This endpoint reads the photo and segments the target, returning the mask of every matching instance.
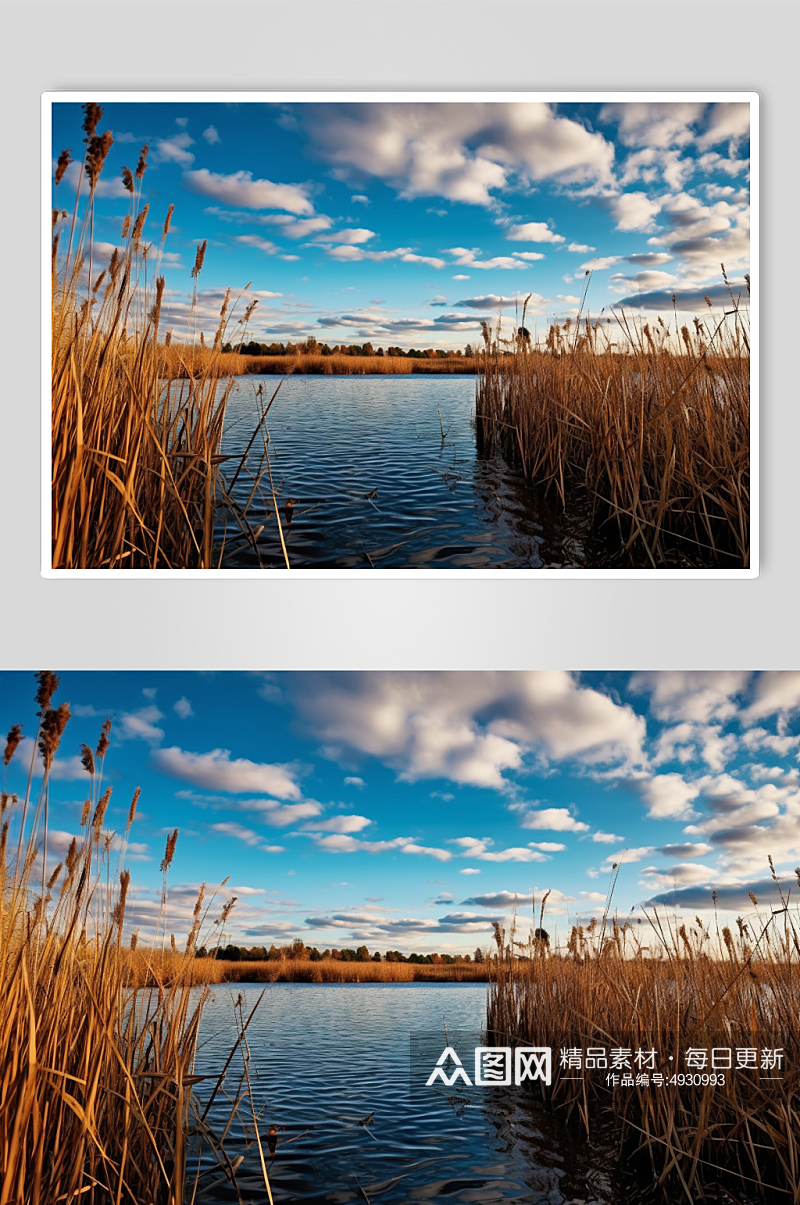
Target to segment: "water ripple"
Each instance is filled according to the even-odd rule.
[[[573,504],[567,516],[553,500],[526,482],[499,457],[482,458],[477,452],[474,429],[475,378],[467,375],[318,377],[298,375],[285,379],[269,414],[270,460],[278,507],[292,499],[291,515],[281,514],[291,568],[474,568],[595,567],[602,552],[588,535],[589,505]],[[258,420],[257,389],[262,386],[266,400],[273,396],[275,377],[239,377],[230,401],[223,452],[241,456]],[[264,567],[279,568],[284,565],[268,479],[263,479],[247,511],[253,528],[265,524],[257,546]],[[258,555],[241,539],[226,554],[225,567],[258,567]],[[233,488],[236,501],[244,507],[253,488],[253,478],[243,472]],[[262,466],[263,441],[255,441],[247,465],[254,476]]]
[[[477,1104],[438,1096],[412,1101],[409,1089],[409,1033],[443,1029],[481,1031],[485,1013],[486,985],[458,984],[308,985],[270,984],[248,1032],[254,1099],[274,1202],[347,1202],[364,1201],[392,1203],[440,1199],[455,1203],[524,1201],[540,1205],[604,1205],[612,1199],[607,1181],[591,1166],[591,1151],[579,1151],[570,1139],[549,1137],[543,1119],[501,1089],[488,1090]],[[247,1016],[262,987],[238,984],[235,989],[217,988],[203,1018],[197,1072],[217,1076],[235,1039],[232,1002],[241,990]],[[245,1156],[237,1175],[244,1202],[267,1201],[252,1124],[246,1117],[230,1131],[226,1146],[230,1157]],[[237,1200],[233,1184],[204,1173],[199,1200],[208,1205]],[[223,1101],[208,1114],[213,1128],[223,1129],[230,1106]],[[278,1130],[274,1158],[265,1149],[270,1125]]]

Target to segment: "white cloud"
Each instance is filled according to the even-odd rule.
[[[589,245],[572,242],[565,247],[567,251],[575,253],[588,253],[597,249]]]
[[[743,721],[748,722],[776,714],[788,716],[800,708],[800,671],[768,671],[759,675],[755,683],[752,701],[743,714]]]
[[[255,234],[248,234],[244,235],[235,236],[235,241],[246,246],[251,246],[260,250],[267,254],[275,254],[279,249],[275,243],[260,236]]]
[[[613,200],[611,204],[611,209],[617,224],[616,229],[625,232],[653,230],[654,225],[654,219],[660,210],[660,203],[652,199],[642,192],[625,192]]]
[[[220,142],[220,136],[217,130],[213,125],[209,125],[202,133],[202,136],[209,145],[213,145]]]
[[[375,237],[375,232],[365,228],[349,228],[341,231],[327,234],[322,238],[316,241],[346,244],[361,244]]]
[[[219,790],[233,793],[260,792],[271,794],[282,800],[300,800],[301,792],[296,780],[296,773],[291,766],[256,763],[242,758],[232,759],[229,750],[215,749],[207,753],[191,753],[174,746],[154,751],[151,762],[159,772],[206,789]]]
[[[721,771],[738,750],[738,740],[733,734],[724,734],[718,725],[707,725],[685,722],[672,726],[663,728],[657,739],[653,762],[658,765],[677,760],[682,764],[694,763],[700,758],[712,769]]]
[[[437,257],[420,256],[414,253],[409,252],[404,254],[400,257],[402,262],[415,263],[422,263],[437,269],[445,267],[447,263]]]
[[[609,282],[610,286],[619,288],[624,291],[629,291],[634,287],[645,290],[664,287],[676,279],[673,275],[666,272],[650,270],[645,270],[627,277],[624,273],[616,273],[611,276]]]
[[[258,214],[248,211],[226,210],[216,206],[207,206],[204,212],[217,217],[226,223],[267,226],[277,226],[281,235],[294,239],[305,239],[312,235],[330,229],[334,220],[325,215],[316,215],[312,217],[299,218],[286,213],[280,214]]]
[[[750,105],[746,102],[737,102],[727,103],[715,103],[711,108],[706,130],[698,139],[698,146],[707,147],[723,141],[736,141],[750,134]]]
[[[315,801],[309,799],[299,803],[279,804],[273,800],[248,800],[236,802],[235,806],[244,811],[254,812],[258,814],[263,822],[273,827],[285,827],[298,821],[319,815],[323,808]]]
[[[508,296],[489,294],[460,299],[456,305],[477,310],[497,309],[521,304],[522,298],[518,296]],[[538,295],[532,295],[531,299],[535,304],[543,299]]]
[[[334,758],[357,753],[378,757],[397,770],[402,779],[441,778],[495,788],[506,786],[504,771],[519,769],[528,750],[553,760],[575,759],[586,765],[640,763],[645,732],[644,720],[606,695],[579,684],[570,674],[558,671],[523,672],[380,672],[301,675],[290,688],[300,715]]]
[[[598,830],[592,834],[591,840],[596,843],[611,844],[619,843],[624,839],[623,837],[612,833],[608,833],[601,830]]]
[[[581,124],[556,115],[549,105],[537,103],[466,103],[457,105],[413,102],[364,105],[325,104],[309,106],[304,115],[317,151],[335,165],[344,178],[366,174],[388,181],[403,197],[436,196],[472,204],[490,205],[493,191],[504,187],[512,173],[527,181],[550,179],[575,183],[610,179],[614,147],[598,134],[586,130]]]
[[[399,248],[383,251],[369,251],[359,246],[345,244],[324,247],[325,252],[330,258],[341,261],[353,262],[363,260],[370,260],[377,262],[393,259],[398,259],[403,262],[416,263],[423,263],[438,269],[446,266],[445,261],[434,257],[420,256],[414,253],[408,248]]]
[[[346,834],[358,833],[373,823],[370,819],[359,815],[343,815],[303,825],[303,830]]]
[[[677,863],[666,870],[649,867],[642,870],[642,876],[646,883],[648,890],[666,890],[672,887],[710,883],[719,872],[712,868],[699,863]]]
[[[488,848],[494,843],[488,838],[478,839],[470,837],[451,839],[450,843],[460,846],[459,855],[470,859],[501,863],[506,862],[540,862],[548,860],[545,854],[532,847],[514,847],[495,851]]]
[[[699,842],[695,843],[674,843],[665,845],[659,848],[658,852],[663,855],[680,859],[691,857],[704,857],[713,851],[713,846],[706,843]]]
[[[545,222],[528,222],[509,226],[504,237],[513,241],[524,241],[538,243],[550,243],[557,244],[566,241],[563,236],[552,231]]]
[[[307,185],[280,184],[264,179],[253,179],[251,171],[239,171],[228,175],[211,172],[207,168],[184,172],[184,182],[191,191],[224,203],[249,209],[281,209],[291,213],[313,215],[313,204],[309,198]]]
[[[317,848],[330,853],[351,853],[363,851],[374,854],[389,852],[398,852],[403,854],[431,856],[439,861],[450,861],[453,856],[450,851],[434,847],[428,847],[417,844],[412,838],[402,837],[389,840],[371,841],[364,840],[345,833],[336,833],[320,836],[311,834]]]
[[[107,166],[98,179],[95,190],[96,197],[104,199],[117,198],[125,198],[129,200],[129,195],[119,175],[109,176]],[[68,167],[60,185],[58,195],[63,205],[64,198],[63,193],[64,184],[74,193],[80,181],[82,197],[86,197],[88,193],[88,183],[79,161],[74,160]],[[53,171],[56,165],[53,160]]]
[[[600,121],[617,122],[619,137],[624,144],[630,146],[655,147],[684,146],[693,140],[692,125],[700,120],[706,108],[705,103],[693,102],[626,102],[606,104],[600,112]]]
[[[344,778],[344,784],[361,788],[365,787],[365,782],[363,778],[356,776],[348,776]]]
[[[668,262],[673,258],[669,254],[662,252],[650,252],[646,253],[637,253],[624,257],[627,262],[643,267],[651,267]]]
[[[545,892],[545,888],[538,888],[533,892],[518,892],[502,891],[484,894],[469,898],[463,901],[463,906],[475,906],[509,911],[515,908],[540,906]],[[555,888],[547,889],[548,897],[546,907],[546,913],[560,914],[568,910],[568,905],[574,901],[574,897]]]
[[[211,830],[225,836],[231,837],[253,846],[260,844],[262,840],[261,836],[253,830],[247,828],[236,822],[221,822],[209,825]]]
[[[581,269],[587,271],[604,270],[612,266],[620,261],[621,256],[608,256],[604,257],[599,257],[585,262],[580,265]]]
[[[185,719],[193,716],[194,714],[191,702],[184,696],[177,700],[173,705],[173,710],[177,713],[180,718]]]
[[[52,780],[69,781],[88,780],[88,776],[81,759],[80,755],[63,756],[57,753],[50,770],[50,776]],[[43,762],[32,738],[28,737],[23,737],[14,756],[18,764],[30,765],[33,757],[33,770],[34,776],[39,777],[43,774]]]
[[[638,781],[636,785],[643,800],[648,806],[648,814],[650,818],[659,820],[692,818],[695,814],[691,805],[700,793],[699,786],[686,782],[679,773],[667,773],[645,780]]]
[[[377,943],[393,937],[412,937],[417,938],[445,933],[479,933],[488,935],[492,920],[503,918],[463,912],[446,914],[438,918],[405,918],[389,919],[378,913],[371,914],[360,910],[318,915],[306,917],[306,925],[315,929],[346,929],[350,931],[350,940]]]
[[[764,749],[780,756],[786,756],[800,748],[800,736],[777,735],[770,733],[762,727],[748,728],[741,737],[741,744],[751,752]]]
[[[589,832],[590,825],[577,820],[567,808],[547,808],[526,812],[520,821],[521,827],[531,829],[547,829],[552,831],[575,832]]]
[[[603,871],[607,872],[614,868],[614,864],[619,865],[638,862],[654,853],[654,848],[650,846],[641,846],[621,850],[607,857],[601,868]]]
[[[155,724],[164,716],[155,705],[149,705],[135,711],[121,714],[117,717],[115,725],[115,734],[120,739],[141,739],[154,744],[160,742],[164,737],[164,731]]]
[[[445,250],[450,254],[454,256],[456,264],[470,267],[474,269],[495,270],[506,270],[528,268],[529,265],[526,258],[522,258],[524,253],[510,257],[506,256],[494,257],[487,260],[479,260],[480,248],[472,248],[454,247]]]
[[[187,148],[194,144],[194,140],[190,137],[188,133],[184,132],[167,139],[160,139],[155,142],[153,150],[155,162],[174,162],[184,167],[190,167],[196,157]]]
[[[752,675],[749,671],[658,671],[633,674],[629,688],[636,693],[649,694],[651,710],[657,719],[664,721],[686,720],[705,723],[713,720],[726,721],[736,714],[737,706],[735,699],[746,687]]]
[[[474,875],[482,873],[478,868],[471,868],[467,867],[460,870],[459,873],[466,875]]]
[[[210,830],[224,836],[239,840],[247,845],[260,848],[260,850],[271,854],[285,852],[285,847],[276,845],[263,845],[263,837],[253,830],[234,822],[221,822],[209,825]],[[245,889],[245,894],[257,894],[256,889]]]

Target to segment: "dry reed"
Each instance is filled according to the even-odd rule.
[[[714,1184],[727,1184],[737,1197],[800,1202],[800,927],[788,910],[788,893],[781,892],[784,908],[756,907],[756,919],[738,920],[738,932],[715,934],[697,917],[694,925],[653,915],[644,946],[631,925],[609,918],[574,927],[564,952],[551,954],[543,942],[530,941],[524,957],[515,956],[520,945],[498,928],[499,958],[495,961],[488,1008],[488,1027],[498,1038],[516,1045],[552,1046],[554,1054],[553,1087],[544,1091],[556,1109],[588,1133],[601,1118],[614,1118],[625,1159],[672,1200],[699,1201]],[[664,1085],[608,1086],[605,1071],[558,1070],[560,1050],[593,1048],[657,1051],[655,1070],[664,1076]],[[728,1069],[724,1086],[670,1083],[671,1075],[686,1072],[685,1052],[689,1049],[742,1048],[756,1052],[756,1070]],[[776,1070],[758,1070],[763,1051],[782,1050],[782,1065]]]
[[[392,983],[456,981],[461,982],[486,982],[489,978],[489,970],[485,964],[458,964],[446,965],[364,961],[349,961],[325,958],[317,960],[287,958],[283,959],[230,961],[225,959],[197,958],[191,970],[194,982],[216,984],[230,982],[274,983],[280,982],[333,983]]]
[[[473,357],[425,358],[390,356],[356,356],[333,353],[329,355],[302,353],[291,355],[260,356],[229,352],[220,354],[219,365],[223,375],[331,375],[468,374],[477,373],[480,361]],[[167,347],[161,346],[163,373],[179,378],[184,371],[185,349],[172,343]],[[196,355],[202,359],[203,350],[197,348]]]
[[[543,345],[533,345],[525,325],[525,311],[510,340],[485,324],[477,397],[477,433],[480,448],[501,450],[527,477],[556,492],[565,508],[575,487],[588,490],[605,531],[616,531],[619,564],[655,568],[667,565],[745,567],[749,566],[750,452],[750,365],[749,312],[731,290],[730,308],[674,331],[659,318],[655,326],[618,314],[614,328],[587,319],[552,326]]]
[[[232,315],[226,298],[213,348],[195,347],[197,280],[203,264],[205,242],[198,249],[193,271],[194,295],[183,343],[164,356],[173,332],[161,332],[166,278],[160,273],[172,206],[157,243],[143,241],[149,206],[141,204],[141,181],[147,167],[147,147],[143,148],[135,174],[123,168],[123,185],[131,196],[120,243],[105,269],[96,276],[93,263],[96,190],[112,140],[110,134],[95,135],[103,108],[86,105],[86,148],[79,180],[88,179],[88,195],[78,187],[71,219],[65,210],[53,210],[52,281],[52,566],[59,569],[213,568],[222,558],[214,543],[221,510],[251,539],[247,517],[228,495],[221,448],[226,409],[232,384],[224,381],[225,359],[219,350]],[[58,186],[70,161],[64,151],[55,174]]]
[[[2,793],[0,849],[0,1205],[182,1205],[194,1199],[197,1181],[187,1174],[188,1143],[209,1143],[223,1167],[230,1165],[194,1098],[194,1060],[199,1025],[208,989],[193,990],[194,948],[203,914],[198,908],[186,948],[163,965],[158,951],[135,951],[122,945],[130,876],[123,863],[138,793],[134,797],[124,835],[117,841],[102,825],[112,790],[100,791],[109,726],[104,724],[98,748],[83,752],[90,797],[84,806],[81,830],[58,865],[48,853],[48,821],[51,766],[69,716],[68,708],[49,706],[59,681],[54,674],[39,674],[39,723],[24,799]],[[5,766],[19,753],[16,726],[6,746]],[[36,745],[45,762],[38,792],[34,792]],[[165,864],[176,848],[171,836],[165,855]]]

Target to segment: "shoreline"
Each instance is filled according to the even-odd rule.
[[[273,983],[335,984],[361,983],[365,984],[454,983],[489,983],[490,967],[486,964],[438,964],[360,961],[347,961],[335,959],[308,960],[304,959],[232,960],[208,958],[193,958],[189,972],[193,986],[238,983],[268,984]],[[155,958],[150,965],[140,950],[140,956],[133,968],[133,977],[137,983],[151,984],[162,978],[170,978],[171,960],[169,956]]]

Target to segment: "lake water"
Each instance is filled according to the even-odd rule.
[[[521,568],[598,567],[608,552],[588,535],[590,504],[574,499],[566,516],[554,498],[548,499],[497,456],[482,456],[476,449],[474,418],[476,378],[467,375],[322,377],[294,375],[284,379],[268,417],[272,475],[292,569],[307,568]],[[258,539],[258,554],[243,538],[228,547],[224,567],[259,567],[284,567],[269,483],[265,477],[247,512],[252,528],[265,525]],[[223,452],[242,455],[260,415],[254,394],[260,385],[268,402],[278,383],[275,376],[237,378],[229,407]],[[251,477],[241,474],[233,493],[240,506],[247,504],[254,483]],[[264,443],[258,438],[247,460],[256,475]],[[233,474],[230,461],[225,466],[229,481]],[[228,526],[228,540],[239,528]],[[290,498],[293,504],[289,512],[282,510]]]
[[[415,1031],[481,1030],[485,1018],[486,984],[269,985],[248,1033],[251,1056],[250,1072],[263,1142],[271,1124],[278,1129],[274,1158],[265,1153],[274,1202],[345,1202],[367,1201],[386,1203],[432,1201],[463,1203],[514,1201],[545,1205],[604,1205],[618,1199],[599,1168],[600,1153],[555,1129],[552,1121],[531,1111],[508,1089],[482,1089],[474,1102],[448,1101],[445,1091],[412,1100],[409,1088],[410,1034]],[[241,990],[245,1018],[263,989],[259,984],[215,988],[201,1027],[197,1073],[219,1074],[234,1040],[233,1002]],[[267,1201],[257,1149],[240,1126],[233,1127],[225,1144],[231,1159],[244,1155],[237,1177],[244,1203]],[[218,1203],[238,1200],[233,1186],[212,1173],[203,1177],[200,1201]],[[223,1103],[208,1115],[215,1130],[223,1129],[230,1106]],[[232,1092],[242,1064],[234,1060],[229,1081]]]

